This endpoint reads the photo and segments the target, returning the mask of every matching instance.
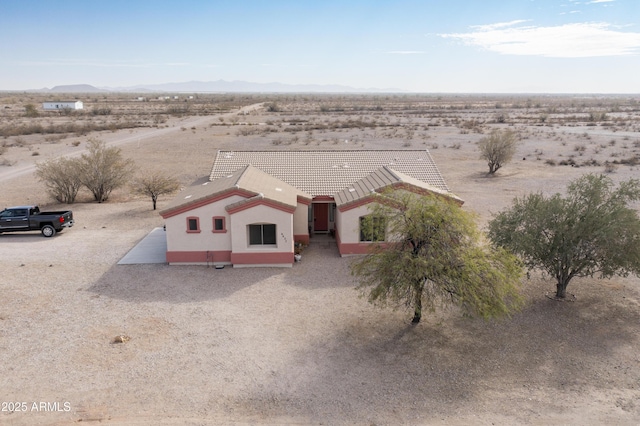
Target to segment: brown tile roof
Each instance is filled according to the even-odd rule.
[[[250,165],[246,165],[231,173],[225,175],[218,179],[189,187],[180,192],[160,213],[163,216],[175,210],[182,209],[191,205],[198,205],[204,201],[217,195],[234,189],[243,190],[258,196],[296,208],[298,196],[311,200],[312,196]]]
[[[450,192],[441,189],[400,172],[393,170],[387,166],[383,166],[362,179],[358,180],[348,187],[335,194],[335,200],[338,207],[356,202],[365,198],[372,194],[392,185],[404,183],[433,193],[445,195],[461,202],[462,200]]]
[[[450,192],[428,150],[317,150],[315,151],[218,151],[210,175],[212,181],[232,173],[249,164],[313,196],[333,196],[358,181],[365,178],[375,171],[385,166],[394,171],[398,171],[447,193]]]

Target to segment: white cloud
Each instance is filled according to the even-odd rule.
[[[640,53],[640,33],[616,31],[608,23],[577,23],[548,27],[526,26],[514,26],[525,21],[514,21],[509,23],[486,25],[474,27],[475,31],[467,33],[439,34],[444,38],[457,39],[468,45],[481,47],[485,49],[507,55],[524,55],[566,58],[616,56],[636,54]]]
[[[475,29],[479,31],[488,31],[497,30],[501,28],[510,27],[521,23],[528,22],[527,20],[516,20],[508,22],[484,25],[472,26],[471,28]]]
[[[614,2],[616,0],[593,0],[586,3],[587,4],[606,3]]]

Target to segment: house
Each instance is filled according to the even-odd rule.
[[[192,186],[179,193],[160,213],[165,220],[167,243],[167,261],[171,264],[206,264],[242,266],[291,266],[294,262],[294,242],[308,243],[314,234],[334,234],[340,256],[366,253],[373,241],[366,241],[360,229],[363,217],[369,214],[369,204],[375,202],[377,193],[388,188],[409,191],[428,196],[444,196],[463,204],[461,200],[450,191],[427,150],[320,150],[316,151],[218,151],[208,181],[201,185]]]
[[[83,110],[83,101],[54,101],[52,102],[43,102],[43,108],[45,111],[66,110]]]

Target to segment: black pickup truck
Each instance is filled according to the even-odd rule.
[[[40,231],[44,237],[51,237],[65,228],[73,226],[74,223],[72,211],[41,212],[37,206],[18,206],[4,209],[0,213],[0,233],[8,232],[27,231]]]

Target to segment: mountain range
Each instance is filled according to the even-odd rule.
[[[306,85],[288,84],[275,82],[269,83],[259,83],[243,81],[232,81],[218,80],[216,81],[201,81],[179,82],[160,84],[139,85],[124,87],[97,87],[87,84],[65,85],[56,86],[50,89],[48,88],[28,90],[32,92],[65,93],[97,93],[120,92],[142,93],[147,92],[200,93],[375,93],[387,93],[404,92],[400,89],[358,88],[340,85],[320,85],[312,84]]]

